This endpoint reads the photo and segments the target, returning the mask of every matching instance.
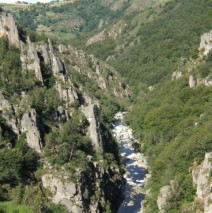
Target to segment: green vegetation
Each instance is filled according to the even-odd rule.
[[[117,59],[114,63],[116,67],[126,78],[133,87],[137,95],[134,105],[127,120],[135,131],[137,137],[143,144],[142,149],[148,157],[152,175],[148,187],[150,191],[145,204],[148,212],[158,212],[156,203],[160,188],[165,185],[168,185],[170,180],[175,180],[178,186],[176,195],[170,203],[167,210],[169,212],[183,212],[183,206],[190,205],[194,198],[196,191],[193,186],[190,170],[194,162],[200,163],[203,159],[206,152],[211,152],[212,137],[210,129],[212,124],[211,110],[212,102],[211,96],[212,88],[204,86],[198,86],[195,88],[189,88],[188,81],[188,71],[192,66],[191,58],[197,61],[198,55],[198,50],[201,34],[210,31],[212,27],[210,19],[212,13],[211,6],[211,1],[174,1],[166,4],[162,13],[156,20],[142,27],[138,33],[141,43],[126,49],[123,55],[117,55]],[[192,72],[197,78],[206,78],[210,79],[212,74],[211,69],[211,54],[205,59],[199,61],[199,65],[194,68]],[[182,71],[184,76],[177,80],[171,82],[171,75],[175,70]],[[148,91],[147,86],[154,85],[153,91]]]
[[[148,86],[156,84],[178,69],[181,59],[184,58],[187,60],[197,58],[201,33],[207,32],[212,28],[211,19],[212,10],[211,9],[211,1],[196,1],[173,1],[166,4],[160,16],[154,21],[141,27],[137,35],[140,41],[140,42],[133,46],[128,48],[124,53],[118,56],[114,64],[116,68],[127,80],[132,87],[134,87],[136,93],[139,94],[142,90]]]
[[[212,104],[211,95],[212,90],[211,87],[200,86],[195,89],[188,88],[187,77],[185,77],[175,82],[169,82],[159,86],[146,97],[137,103],[129,117],[128,120],[135,131],[137,136],[144,145],[142,149],[148,157],[152,173],[152,177],[148,186],[151,191],[151,193],[147,200],[148,207],[152,208],[148,211],[153,213],[157,209],[156,204],[157,196],[160,188],[165,185],[168,185],[170,180],[175,180],[178,185],[178,193],[175,198],[170,209],[179,210],[176,212],[181,212],[182,204],[193,201],[195,191],[192,187],[193,183],[189,169],[195,161],[199,163],[203,160],[204,154],[211,151],[211,133],[210,128],[212,124],[211,119],[211,108]]]
[[[84,135],[83,130],[88,125],[87,121],[81,113],[79,113],[74,115],[70,121],[66,122],[60,130],[59,129],[54,132],[52,132],[48,135],[46,137],[46,144],[45,148],[46,152],[45,153],[48,158],[50,163],[55,164],[63,165],[66,163],[73,162],[71,161],[75,160],[82,163],[86,163],[86,162],[82,160],[88,155],[93,155],[94,153],[93,147],[89,139]],[[80,167],[79,162],[76,166]]]
[[[0,55],[1,61],[0,72],[1,76],[0,81],[0,89],[6,96],[12,100],[16,96],[20,96],[21,92],[21,91],[25,90],[27,91],[32,89],[35,83],[35,77],[33,73],[29,71],[22,71],[21,67],[20,56],[19,50],[14,47],[10,46],[9,47],[8,40],[6,37],[2,37],[1,39],[0,37]]]
[[[119,18],[123,14],[127,7],[129,3],[124,3],[122,7],[117,11],[110,9],[110,7],[104,5],[101,1],[97,0],[79,0],[72,3],[68,2],[63,4],[54,5],[44,4],[36,4],[26,7],[21,7],[13,11],[16,16],[17,20],[22,27],[28,28],[32,30],[36,30],[40,32],[44,32],[48,35],[64,40],[68,41],[77,37],[81,32],[86,33],[91,31],[97,28],[99,23],[101,19],[105,19],[109,23],[115,19]]]
[[[0,205],[0,212],[3,213],[15,213],[13,212],[22,213],[33,213],[33,212],[29,207],[22,205],[18,205],[12,202],[1,202]]]
[[[85,102],[79,93],[79,99],[65,108],[65,101],[60,101],[58,93],[55,89],[56,79],[53,75],[50,67],[45,64],[43,60],[40,62],[44,85],[39,82],[35,76],[34,70],[23,69],[20,58],[21,56],[20,50],[9,44],[7,37],[0,37],[0,90],[6,99],[12,105],[6,114],[3,109],[0,113],[0,199],[0,212],[7,212],[12,211],[25,212],[29,211],[38,212],[42,211],[51,213],[56,212],[67,212],[59,205],[51,206],[48,190],[43,187],[41,177],[45,170],[42,165],[44,161],[49,161],[55,170],[62,167],[66,169],[70,181],[79,181],[76,177],[76,170],[86,173],[93,173],[88,175],[94,175],[93,166],[94,165],[85,160],[89,154],[96,161],[103,160],[102,167],[107,170],[110,165],[119,168],[119,158],[118,147],[110,134],[108,121],[112,119],[112,114],[120,107],[114,100],[107,95],[103,93],[101,89],[85,76],[79,76],[75,73],[71,73],[67,64],[67,70],[65,78],[71,79],[76,87],[82,89],[105,105],[100,113],[100,124],[103,132],[102,135],[105,142],[106,149],[105,153],[95,151],[93,146],[86,134],[89,123],[82,114],[80,107]],[[21,133],[21,121],[23,114],[28,112],[32,109],[35,109],[37,116],[37,126],[40,132],[44,149],[39,154],[27,146],[25,134],[20,134],[15,133],[10,124],[10,118],[14,121]],[[41,43],[46,38],[35,33],[28,31],[31,41]],[[67,109],[71,116],[67,119],[64,109]],[[27,44],[22,46],[26,54],[27,48]],[[62,108],[61,116],[59,115],[58,108]],[[92,177],[93,185],[97,177]],[[99,199],[97,195],[94,199]],[[68,65],[71,62],[67,60]]]
[[[212,76],[212,53],[200,60],[198,49],[201,35],[212,30],[212,9],[211,0],[177,0],[169,1],[164,5],[144,5],[144,11],[129,12],[130,0],[121,9],[115,12],[98,0],[79,0],[72,4],[69,3],[51,7],[41,4],[34,5],[22,10],[15,11],[17,17],[22,26],[28,27],[31,40],[37,42],[46,38],[33,33],[34,29],[68,42],[71,40],[81,48],[88,38],[97,33],[96,29],[101,19],[107,22],[107,31],[116,21],[123,20],[129,25],[118,39],[110,38],[85,48],[89,52],[104,60],[111,56],[110,63],[122,74],[133,89],[135,94],[131,101],[129,109],[130,113],[126,120],[135,131],[135,135],[141,142],[141,149],[148,157],[152,175],[147,187],[150,192],[146,198],[145,207],[150,213],[159,211],[156,203],[160,188],[169,184],[171,179],[177,183],[177,192],[167,207],[168,212],[181,212],[193,202],[196,190],[193,186],[191,174],[191,169],[194,163],[199,163],[203,160],[205,152],[211,152],[212,101],[211,97],[212,87],[200,85],[190,89],[188,82],[189,75],[210,80]],[[91,155],[95,161],[103,158],[94,151],[90,141],[85,134],[87,122],[80,112],[79,106],[85,102],[82,97],[70,106],[73,111],[71,120],[67,122],[63,118],[59,123],[55,118],[55,110],[62,104],[54,89],[55,80],[47,66],[42,63],[42,71],[44,75],[44,87],[37,82],[33,72],[22,70],[20,63],[20,53],[16,48],[9,46],[6,38],[0,38],[0,75],[0,89],[8,100],[12,102],[17,101],[22,91],[26,91],[29,96],[28,100],[33,108],[37,111],[45,132],[42,136],[45,142],[44,155],[56,168],[62,165],[72,174],[78,166],[85,173],[90,171],[88,163],[83,160],[87,155]],[[35,209],[42,203],[47,212],[63,212],[62,207],[58,206],[50,207],[39,187],[40,182],[38,156],[26,146],[23,134],[18,140],[4,119],[0,116],[0,154],[0,170],[4,172],[0,173],[0,201],[14,200],[18,203],[23,203]],[[73,70],[68,65],[79,62],[65,58],[69,70],[67,74],[77,88],[82,88],[89,95],[95,96],[103,108],[100,117],[101,127],[106,149],[104,155],[105,163],[115,166],[119,165],[119,156],[117,144],[112,140],[112,135],[109,129],[109,125],[113,120],[113,114],[126,105],[110,97],[111,91],[105,95],[100,88],[84,75]],[[176,80],[171,80],[171,76],[174,71],[181,71],[183,76]],[[37,192],[36,204],[32,203],[29,194]],[[27,188],[32,179],[35,183],[32,189]],[[10,142],[14,148],[12,149],[5,148]],[[149,91],[148,86],[152,86],[153,90]],[[153,1],[158,3],[163,1]]]

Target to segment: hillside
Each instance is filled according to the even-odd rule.
[[[143,1],[133,0],[128,1],[126,0],[91,0],[79,0],[77,1],[65,1],[57,3],[53,3],[45,4],[39,3],[32,5],[0,5],[6,10],[10,10],[15,15],[17,20],[20,25],[31,30],[35,30],[40,33],[43,33],[58,40],[69,42],[71,41],[79,45],[80,41],[88,38],[105,28],[110,27],[114,23],[125,17],[125,20],[129,19],[128,16],[135,16],[134,22],[138,20],[141,16],[145,16],[150,13],[151,9],[169,0],[141,0]],[[139,14],[140,10],[145,12],[141,15]],[[84,48],[84,41],[80,46]]]
[[[0,9],[0,71],[1,75],[0,84],[0,135],[1,139],[0,144],[0,201],[7,201],[0,204],[0,210],[7,213],[10,209],[33,212],[62,212],[103,211],[107,210],[114,212],[117,208],[121,198],[119,193],[122,181],[123,172],[117,145],[110,133],[109,126],[114,114],[121,106],[116,100],[117,98],[126,102],[131,93],[127,85],[122,82],[121,78],[114,68],[91,55],[88,55],[81,50],[77,50],[69,45],[54,45],[51,40],[40,36],[28,34],[17,25],[12,15]],[[15,209],[15,204],[21,205]],[[111,195],[111,190],[116,192]]]
[[[155,7],[142,12],[121,18],[114,24],[104,29],[104,34],[98,33],[86,40],[87,45],[86,50],[114,65],[134,90],[135,94],[130,112],[126,122],[130,124],[141,143],[141,151],[147,155],[150,167],[151,177],[146,189],[147,194],[144,204],[144,212],[211,212],[210,200],[212,195],[210,191],[211,173],[210,154],[212,150],[211,131],[212,122],[211,111],[212,98],[211,83],[212,72],[211,67],[211,55],[208,50],[211,46],[211,36],[210,32],[212,28],[211,21],[212,12],[211,1],[170,1],[162,7]],[[198,169],[198,173],[195,168],[201,168],[200,164],[206,166],[204,171],[205,177],[201,176],[203,171]]]

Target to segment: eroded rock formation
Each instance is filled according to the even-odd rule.
[[[8,12],[3,11],[0,7],[0,37],[7,35],[10,43],[11,44],[17,47],[19,47],[20,43],[20,38],[18,28],[16,23],[12,15]]]
[[[193,181],[195,184],[197,188],[197,192],[196,193],[198,198],[202,201],[204,210],[204,213],[211,213],[212,211],[212,190],[211,192],[212,186],[212,179],[211,175],[212,169],[212,153],[207,153],[206,152],[204,161],[199,166],[195,166],[192,171]]]
[[[100,125],[99,121],[98,112],[99,110],[97,105],[95,104],[91,104],[89,105],[83,109],[83,111],[89,123],[88,132],[88,134],[91,139],[94,146],[96,150],[100,151],[103,150],[103,143],[101,133]]]
[[[176,195],[177,189],[177,185],[175,181],[171,180],[170,183],[170,185],[165,186],[160,189],[160,192],[157,199],[157,204],[159,209],[159,213],[165,213],[169,212],[167,210],[169,207],[169,203],[174,196]]]
[[[67,207],[68,212],[73,213],[81,213],[85,212],[96,213],[101,213],[101,207],[105,204],[107,200],[111,201],[115,199],[117,204],[121,201],[119,199],[120,188],[122,181],[122,177],[120,171],[116,168],[110,166],[106,169],[100,166],[103,162],[91,162],[88,155],[86,161],[89,161],[88,167],[89,173],[77,170],[75,172],[75,176],[77,176],[77,182],[74,182],[63,168],[59,170],[52,169],[48,163],[45,167],[47,173],[42,176],[42,182],[44,187],[50,190],[52,196],[53,202],[58,204],[62,204]],[[108,178],[111,179],[107,182],[103,181],[108,179]]]
[[[37,114],[35,110],[33,109],[29,112],[24,114],[21,120],[21,131],[24,133],[26,133],[26,138],[28,146],[35,150],[39,153],[41,153],[41,150],[43,146],[41,140],[40,132],[38,126]]]

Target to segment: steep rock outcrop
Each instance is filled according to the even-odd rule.
[[[12,15],[8,12],[3,11],[0,7],[0,37],[6,35],[8,36],[9,43],[17,47],[18,48],[20,44],[20,38],[18,28],[14,19]]]
[[[43,80],[41,68],[40,60],[38,56],[38,52],[36,46],[31,42],[29,38],[27,40],[28,48],[27,52],[26,57],[22,54],[22,63],[25,64],[26,64],[27,69],[32,70],[36,71],[35,72],[35,75],[38,80],[43,84]],[[26,59],[24,60],[23,60],[24,58]]]
[[[177,190],[176,191],[177,185],[175,182],[176,181],[171,180],[170,183],[170,185],[165,186],[161,188],[157,199],[157,204],[159,209],[159,213],[167,213],[167,210],[169,206],[169,203],[171,200],[175,195]]]
[[[0,94],[0,111],[3,117],[4,118],[5,118],[7,122],[13,131],[17,134],[19,133],[18,127],[17,126],[17,122],[15,118],[14,117],[15,111],[13,107],[9,102],[10,101],[6,100],[1,91]]]
[[[54,48],[50,39],[48,39],[48,45],[50,58],[52,71],[55,76],[57,76],[62,73],[65,73],[66,71],[65,66],[63,62],[60,58],[55,55],[55,53]]]
[[[83,112],[85,116],[89,123],[88,132],[88,134],[96,150],[100,151],[103,150],[103,141],[102,141],[100,125],[98,116],[98,112],[99,110],[97,105],[95,104],[91,104],[86,107],[83,108]]]
[[[64,205],[70,213],[84,213],[82,212],[99,213],[103,211],[101,210],[105,205],[107,201],[112,201],[116,200],[116,206],[114,208],[118,207],[120,200],[119,195],[122,181],[122,177],[119,169],[109,166],[108,168],[99,166],[105,162],[94,162],[90,161],[89,156],[87,156],[88,165],[87,172],[80,171],[76,169],[75,174],[77,177],[77,181],[73,182],[63,168],[56,170],[48,164],[45,166],[46,172],[42,177],[42,182],[43,186],[49,190],[52,194],[52,201],[57,204],[59,203]]]
[[[73,85],[69,83],[69,86],[66,86],[69,88],[63,88],[63,86],[60,82],[56,82],[56,89],[58,92],[60,100],[64,102],[67,108],[68,106],[68,105],[72,104],[74,101],[79,99],[76,89]]]
[[[197,197],[201,200],[202,200],[204,208],[204,213],[211,213],[212,211],[212,179],[211,175],[212,171],[212,153],[206,153],[205,156],[205,158],[201,165],[197,166],[194,167],[192,171],[193,181],[195,184],[197,188]]]
[[[212,31],[208,32],[210,33],[204,33],[201,37],[200,48],[199,46],[200,53],[200,57],[202,57],[208,55],[208,54],[212,49]]]
[[[86,44],[86,46],[89,46],[93,44],[98,42],[103,41],[107,38],[108,34],[107,36],[107,32],[104,28],[104,30],[95,35],[89,39],[88,40]]]
[[[35,110],[33,109],[29,112],[24,114],[21,120],[21,132],[26,133],[26,138],[28,146],[35,150],[39,153],[41,153],[41,148],[43,147],[41,139],[40,132],[38,127],[37,114]]]
[[[79,213],[83,212],[82,201],[81,196],[78,194],[80,193],[77,184],[73,183],[68,180],[68,175],[63,172],[49,171],[44,175],[42,177],[42,183],[44,187],[51,191],[52,195],[52,201],[57,204],[62,204],[67,207],[68,212],[75,213]]]

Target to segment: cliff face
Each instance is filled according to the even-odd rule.
[[[16,23],[11,14],[7,12],[4,12],[1,8],[0,10],[0,37],[6,35],[8,36],[9,42],[13,45],[17,47],[19,47],[20,43],[20,38],[18,28]]]
[[[195,166],[192,171],[193,181],[195,185],[197,188],[197,193],[196,191],[197,196],[201,201],[204,211],[204,213],[208,213],[212,212],[212,194],[211,190],[212,186],[212,180],[211,176],[212,168],[212,153],[207,153],[206,152],[204,161],[198,166]]]
[[[91,212],[92,213],[102,212],[103,207],[108,201],[111,202],[116,199],[117,203],[114,205],[118,204],[120,199],[119,196],[120,186],[122,182],[122,178],[121,175],[116,176],[119,172],[118,170],[112,167],[108,167],[106,170],[102,167],[100,163],[96,162],[92,162],[91,159],[87,158],[89,162],[88,171],[90,172],[83,172],[77,171],[77,182],[70,181],[69,177],[64,170],[54,170],[48,166],[46,166],[46,174],[42,176],[42,182],[45,188],[49,189],[53,196],[53,203],[60,203],[65,205],[68,210],[68,212],[75,213]],[[102,180],[107,180],[110,179],[108,183]]]
[[[112,67],[81,51],[65,45],[54,46],[50,40],[46,42],[32,42],[25,32],[20,32],[11,14],[0,10],[0,37],[7,36],[10,46],[14,46],[19,50],[22,73],[31,73],[35,76],[34,91],[22,90],[20,96],[13,103],[0,92],[0,106],[1,116],[5,119],[7,124],[18,138],[24,134],[26,144],[39,155],[43,164],[43,173],[41,177],[42,184],[41,189],[48,190],[51,194],[48,198],[54,203],[64,205],[69,212],[101,212],[105,209],[106,205],[111,204],[113,211],[118,204],[113,201],[118,199],[122,176],[118,164],[115,166],[110,165],[104,157],[104,148],[105,142],[102,137],[103,131],[101,128],[101,122],[99,117],[102,107],[93,93],[87,90],[87,85],[95,84],[97,89],[102,91],[101,97],[110,94],[115,97],[124,98],[130,97],[131,93],[127,85],[122,82],[120,77]],[[66,124],[75,122],[75,126],[71,126],[76,136],[72,141],[68,138],[69,142],[67,145],[71,148],[58,152],[60,144],[48,146],[48,135],[55,132],[59,132],[61,138],[65,138],[64,131]],[[68,150],[66,162],[59,170],[55,162],[48,162],[47,159],[53,153],[45,151],[50,149],[54,152],[62,155]],[[77,154],[85,155],[84,169],[75,167],[70,172],[66,167],[71,167],[73,158],[77,159]],[[75,75],[80,76],[90,83],[85,84],[81,81],[73,80]],[[91,147],[83,143],[80,138],[86,138],[91,141]],[[57,106],[48,106],[44,114],[45,109],[50,98],[53,103]],[[48,97],[48,91],[55,91],[53,95]],[[70,177],[72,172],[76,175],[73,181]],[[100,153],[100,160],[95,157],[96,153]],[[73,119],[80,115],[78,123]],[[37,101],[43,107],[37,108]],[[37,95],[33,96],[33,92],[40,96],[36,101]],[[20,37],[27,38],[21,41]],[[52,143],[58,140],[53,138]],[[77,152],[76,147],[82,150]],[[91,155],[87,154],[86,148]],[[43,102],[39,102],[41,97]],[[68,127],[66,131],[70,131]],[[74,144],[70,147],[70,143]]]
[[[95,149],[100,150],[104,150],[102,137],[101,134],[102,134],[101,132],[99,119],[98,112],[99,110],[97,105],[93,104],[91,104],[84,108],[83,111],[89,123],[89,125],[88,134],[92,141],[95,148]]]

